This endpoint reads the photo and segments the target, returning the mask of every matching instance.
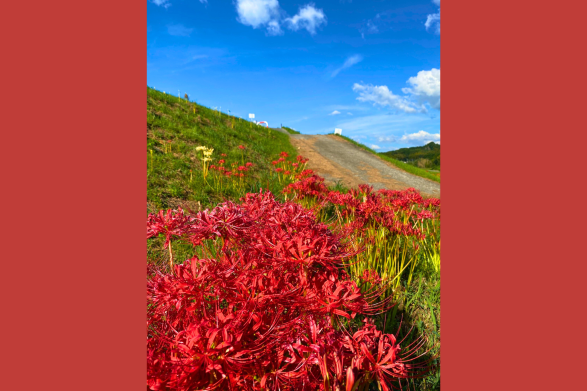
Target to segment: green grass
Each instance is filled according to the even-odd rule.
[[[349,138],[345,136],[339,135],[335,136],[340,137],[360,148],[365,150],[376,155],[383,160],[384,160],[409,173],[440,183],[440,177],[437,175],[428,171],[428,170],[419,168],[403,162],[388,156],[381,153],[378,153],[372,149]]]
[[[285,129],[288,133],[293,134],[299,134],[301,133],[293,129],[288,127],[282,126],[282,129]]]
[[[284,151],[295,157],[296,151],[290,143],[287,135],[217,111],[153,89],[148,87],[147,96],[147,200],[150,211],[175,207],[179,205],[201,205],[202,208],[211,207],[225,200],[237,200],[247,192],[255,192],[262,188],[268,188],[279,198],[281,189],[270,161],[278,159],[280,152]],[[225,159],[227,168],[233,163],[240,165],[250,161],[255,165],[248,175],[244,186],[239,189],[229,188],[215,189],[204,181],[202,173],[202,153],[195,150],[199,146],[214,148],[212,164],[218,164],[218,159]],[[239,144],[245,146],[244,152],[238,148]],[[222,158],[221,153],[228,155]]]

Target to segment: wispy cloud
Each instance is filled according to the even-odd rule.
[[[167,8],[171,6],[171,2],[170,4],[169,0],[152,0],[152,3],[156,4],[154,5],[163,6],[165,8]]]
[[[410,101],[407,97],[403,97],[395,94],[386,86],[377,86],[355,83],[352,89],[360,95],[356,99],[363,102],[371,102],[375,105],[387,107],[407,113],[411,113],[426,112],[426,108],[423,106],[418,107],[414,102]]]
[[[366,111],[370,110],[369,108],[364,106],[365,105],[329,105],[324,107],[327,111],[328,110],[351,111],[349,110],[358,111]]]
[[[148,72],[160,69],[165,69],[171,72],[180,72],[185,70],[202,69],[213,66],[218,66],[236,61],[234,56],[230,56],[227,50],[219,48],[213,48],[197,46],[176,45],[178,46],[170,46],[163,48],[150,50],[149,61],[147,68]]]
[[[439,35],[440,33],[440,8],[437,13],[427,15],[427,19],[425,23],[426,32],[427,31],[431,30],[434,32]],[[440,7],[440,0],[432,0],[433,3],[439,7]]]
[[[328,115],[337,115],[342,113],[336,110],[333,111],[333,112]]]
[[[167,27],[169,35],[176,36],[189,37],[191,33],[193,30],[193,28],[189,28],[184,26],[181,24],[175,24],[171,25],[168,25]]]
[[[380,142],[395,142],[396,140],[397,139],[393,136],[380,136],[376,139]]]
[[[362,61],[363,57],[359,54],[355,54],[347,58],[343,64],[343,65],[333,71],[331,75],[332,78],[336,77],[336,76],[339,72],[352,66]]]
[[[424,129],[432,131],[440,119],[431,119],[425,115],[410,115],[401,113],[397,115],[378,114],[374,115],[344,117],[336,117],[340,119],[336,123],[336,127],[341,128],[346,132],[358,137],[370,137],[375,139],[379,136],[391,136],[395,133],[400,135],[405,132],[414,132],[420,129]],[[323,133],[328,131],[333,132],[329,126],[329,128],[317,129],[317,133]]]
[[[421,145],[426,144],[432,142],[440,143],[440,133],[436,134],[431,134],[425,131],[421,130],[415,133],[405,135],[401,137],[399,141],[411,144]]]

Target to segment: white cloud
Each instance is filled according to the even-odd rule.
[[[347,112],[347,115],[354,115],[350,112]]]
[[[336,110],[333,111],[333,112],[328,115],[337,115],[342,113]]]
[[[393,94],[393,92],[389,90],[387,86],[380,86],[366,85],[355,83],[352,90],[360,94],[357,100],[365,102],[373,102],[374,105],[385,106],[408,113],[425,112],[427,111],[423,105],[419,106],[405,97]]]
[[[370,147],[371,149],[376,150],[381,149],[381,147],[377,145],[373,144],[371,144]]]
[[[326,24],[326,17],[321,9],[316,9],[313,4],[310,3],[301,8],[297,14],[290,18],[286,18],[284,22],[285,22],[290,29],[296,31],[302,28],[307,30],[310,34],[314,35],[316,32],[316,28],[322,24]]]
[[[332,72],[331,77],[335,77],[338,73],[344,69],[348,68],[362,61],[363,57],[358,54],[356,54],[351,56],[346,59],[342,66],[336,69]]]
[[[167,8],[172,5],[171,4],[169,1],[170,0],[152,0],[152,1],[155,5],[162,6],[165,8]]]
[[[168,30],[168,33],[173,36],[180,36],[189,37],[191,33],[193,30],[193,28],[188,28],[180,24],[175,24],[173,25],[169,25],[167,26]]]
[[[281,26],[284,25],[290,29],[296,31],[300,29],[305,29],[313,35],[319,26],[326,23],[326,17],[321,9],[316,9],[314,5],[310,3],[300,8],[299,13],[291,17],[285,18],[286,14],[280,7],[278,0],[236,0],[236,8],[238,15],[237,20],[241,23],[256,28],[263,27],[267,27],[267,35],[282,35],[283,33]],[[153,0],[156,1],[168,1],[166,0]]]
[[[421,130],[415,133],[409,134],[402,136],[399,140],[400,142],[404,142],[412,144],[417,144],[421,145],[426,144],[430,142],[435,142],[440,144],[440,134],[431,134],[425,131]]]
[[[425,23],[425,25],[426,31],[433,30],[436,34],[440,34],[440,10],[436,13],[427,15],[427,19]],[[432,0],[433,3],[439,7],[440,7],[440,0]]]
[[[440,70],[434,68],[428,71],[421,71],[414,77],[410,77],[407,82],[412,87],[403,88],[402,91],[407,94],[411,95],[419,104],[428,103],[433,108],[440,109]]]
[[[268,24],[273,21],[277,23],[280,13],[280,8],[277,0],[237,0],[236,5],[238,16],[237,20],[242,24],[257,28]]]
[[[274,20],[271,20],[267,25],[267,34],[272,36],[283,35],[283,31],[282,31],[278,21]]]
[[[408,113],[424,113],[428,112],[428,106],[432,108],[440,110],[440,70],[435,68],[430,70],[418,72],[417,76],[411,77],[407,80],[408,87],[402,88],[403,96],[394,94],[386,85],[378,86],[356,83],[353,86],[353,91],[359,94],[357,100],[364,102],[371,102],[375,105],[386,107]]]
[[[433,30],[436,34],[440,34],[440,13],[436,13],[434,14],[429,14],[425,23],[425,27],[428,32],[429,29],[433,29]]]

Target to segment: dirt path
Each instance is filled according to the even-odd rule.
[[[371,185],[377,190],[383,188],[395,190],[400,190],[412,187],[420,191],[425,196],[440,197],[440,184],[436,182],[410,174],[368,152],[363,150],[343,139],[333,135],[312,135],[296,134],[290,136],[292,145],[298,150],[299,154],[309,159],[308,167],[324,178],[327,183],[332,184],[340,180],[348,187],[355,187],[364,183]]]

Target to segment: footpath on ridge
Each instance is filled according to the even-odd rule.
[[[377,190],[382,189],[401,190],[411,187],[416,189],[425,196],[440,197],[440,183],[435,182],[406,172],[372,154],[341,138],[333,135],[318,135],[290,134],[286,130],[278,128],[277,130],[289,134],[291,143],[297,149],[299,154],[309,159],[307,167],[311,169],[320,176],[324,177],[326,183],[331,184],[341,181],[346,187],[356,187],[360,184],[369,184]]]

